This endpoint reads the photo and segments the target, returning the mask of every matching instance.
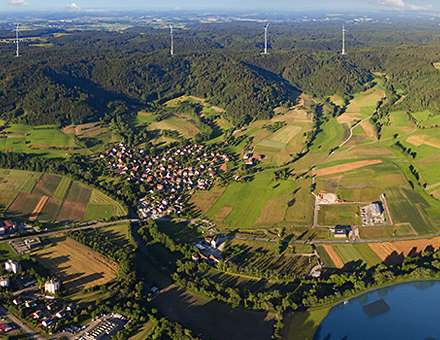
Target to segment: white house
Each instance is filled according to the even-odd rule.
[[[50,280],[45,283],[45,292],[49,293],[54,294],[60,289],[60,280],[56,279],[52,279],[54,280]]]
[[[8,272],[13,272],[15,275],[18,271],[19,265],[18,261],[9,259],[5,264],[5,270]]]

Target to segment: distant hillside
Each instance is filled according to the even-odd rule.
[[[345,95],[361,91],[366,83],[371,80],[373,71],[386,72],[394,87],[403,89],[408,96],[398,104],[404,107],[415,104],[419,108],[437,108],[438,91],[430,85],[438,83],[438,70],[431,66],[440,59],[434,46],[414,46],[379,48],[358,44],[359,39],[352,37],[350,43],[363,48],[351,50],[347,56],[340,56],[326,46],[336,46],[339,38],[334,24],[330,24],[328,33],[322,27],[308,26],[316,29],[314,35],[297,27],[290,28],[304,33],[299,37],[288,37],[288,26],[275,27],[286,47],[282,48],[279,41],[275,42],[269,56],[260,55],[261,37],[245,33],[248,26],[235,24],[225,24],[219,33],[206,26],[196,26],[187,31],[177,31],[176,56],[169,57],[167,48],[169,40],[167,30],[154,30],[150,28],[132,29],[125,32],[68,32],[64,35],[40,32],[42,48],[23,43],[23,58],[13,58],[12,44],[0,44],[0,117],[14,122],[32,124],[76,124],[104,119],[108,120],[117,115],[123,115],[135,108],[156,107],[166,100],[185,93],[207,98],[210,103],[225,109],[226,118],[238,126],[251,119],[271,116],[273,108],[282,105],[289,105],[294,102],[299,90],[320,98],[334,94]],[[383,37],[384,44],[400,43],[399,34],[384,29],[383,33],[373,35],[368,44],[381,41],[379,37],[388,34],[392,37]],[[354,32],[361,38],[365,33]]]

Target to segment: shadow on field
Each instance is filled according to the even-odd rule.
[[[261,340],[266,340],[271,338],[274,321],[274,314],[235,308],[219,303],[186,291],[173,285],[162,292],[152,301],[154,306],[164,315],[171,319],[179,322],[184,326],[194,331],[195,335],[199,333],[205,337],[217,340],[240,340],[244,339]]]

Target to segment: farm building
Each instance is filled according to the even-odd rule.
[[[5,269],[7,272],[11,272],[15,274],[17,273],[19,268],[19,264],[18,261],[9,259],[5,264]]]
[[[56,279],[52,279],[54,280],[50,280],[45,283],[45,292],[49,293],[54,294],[60,289],[60,280]]]
[[[349,232],[351,231],[351,227],[345,226],[337,226],[329,230],[333,232],[334,232],[334,236],[337,237],[346,237]]]

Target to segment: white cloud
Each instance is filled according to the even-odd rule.
[[[406,3],[402,0],[379,0],[376,2],[371,3],[374,5],[388,7],[400,9],[421,10],[431,9],[432,5],[422,5],[420,6],[412,4],[408,4]]]
[[[70,3],[72,4],[67,4],[66,7],[67,9],[72,10],[80,10],[81,8],[75,3]]]
[[[9,2],[5,4],[17,6],[27,6],[30,4],[24,0],[12,0]]]

